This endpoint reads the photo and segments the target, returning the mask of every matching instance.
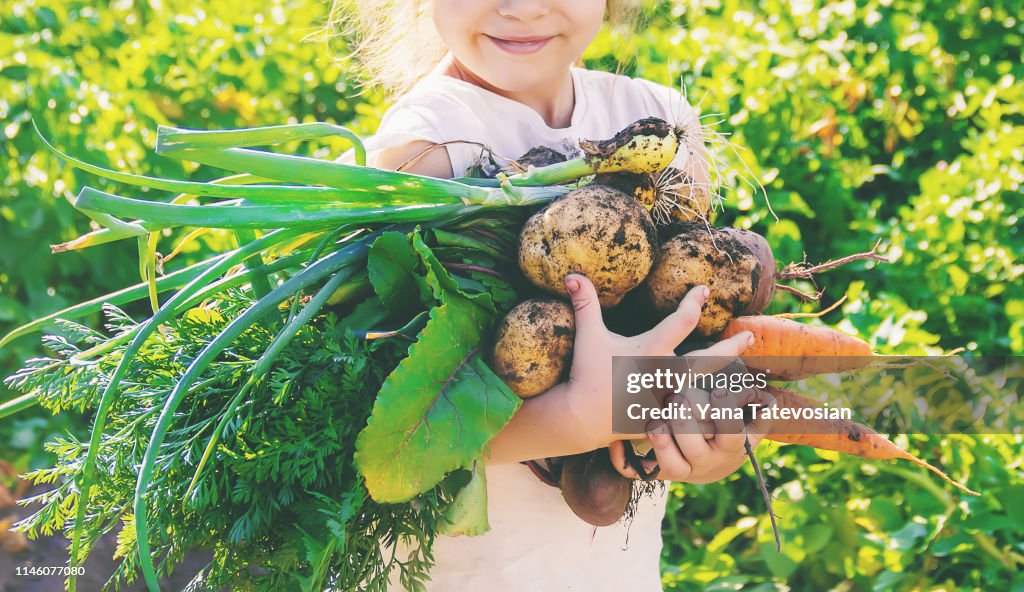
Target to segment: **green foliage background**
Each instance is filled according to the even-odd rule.
[[[759,0],[697,0],[649,3],[647,24],[628,44],[602,34],[584,56],[587,67],[613,70],[680,87],[737,150],[721,150],[728,208],[718,222],[753,228],[768,236],[780,261],[819,261],[869,249],[880,237],[894,264],[854,264],[820,277],[827,305],[847,294],[843,307],[819,321],[863,336],[881,353],[934,354],[960,347],[985,355],[1024,353],[1024,196],[1024,84],[1024,10],[1018,0]],[[156,157],[152,152],[157,124],[210,129],[320,120],[342,123],[365,135],[373,132],[386,105],[377,91],[360,92],[350,74],[330,62],[324,43],[303,40],[323,22],[328,3],[312,0],[266,2],[173,0],[93,2],[18,0],[0,5],[0,333],[46,313],[138,280],[134,244],[114,244],[52,256],[47,245],[71,239],[90,227],[66,202],[84,184],[130,196],[133,190],[63,167],[42,151],[31,130],[30,117],[62,148],[98,164],[144,174],[209,180],[218,172]],[[665,529],[664,576],[666,589],[839,590],[1024,589],[1024,472],[1020,437],[917,436],[897,442],[986,494],[969,500],[933,478],[894,462],[864,462],[803,449],[763,447],[760,452],[781,520],[784,552],[776,554],[766,514],[749,467],[718,484],[674,487]],[[21,469],[48,464],[39,444],[56,431],[82,429],[81,419],[24,414],[0,424],[0,450]],[[25,337],[0,352],[0,372],[8,376],[24,358],[40,353],[37,337]],[[211,233],[170,266],[183,265],[231,239]],[[346,147],[340,142],[284,148],[330,158]],[[737,171],[760,181],[779,220],[773,219],[764,196],[737,178]],[[770,312],[816,308],[780,295]],[[145,302],[128,312],[145,316]]]

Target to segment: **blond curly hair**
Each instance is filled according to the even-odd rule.
[[[382,87],[390,99],[403,94],[440,62],[447,51],[433,23],[429,0],[333,0],[325,32],[328,38],[341,37],[349,47],[349,53],[338,58],[346,66],[358,64],[363,73],[363,86]],[[608,0],[605,20],[613,35],[627,36],[633,33],[645,0]]]

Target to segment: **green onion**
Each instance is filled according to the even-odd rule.
[[[394,194],[394,199],[385,201],[409,202],[418,203],[418,200],[410,200],[408,193],[385,192],[358,187],[340,188],[305,186],[242,184],[230,185],[212,182],[178,181],[120,172],[93,165],[62,152],[52,145],[36,127],[37,134],[46,147],[61,159],[76,167],[101,177],[131,185],[199,196],[229,198],[245,198],[253,201],[278,202],[311,202],[315,203],[365,201],[370,197],[377,201],[381,201],[381,197]],[[357,167],[352,167],[358,171],[367,170]],[[109,226],[100,219],[98,223]]]
[[[158,131],[157,153],[168,153],[178,150],[206,148],[219,148],[267,145],[337,136],[347,139],[353,144],[356,164],[364,167],[366,163],[366,156],[364,144],[354,132],[342,126],[320,122],[270,126],[235,130],[188,130],[160,125]]]
[[[305,204],[245,205],[227,201],[219,205],[237,205],[237,207],[215,209],[207,206],[178,205],[127,198],[84,187],[76,198],[74,207],[87,213],[96,212],[117,216],[131,216],[150,223],[219,228],[251,228],[255,229],[290,228],[316,229],[346,224],[360,224],[425,221],[449,217],[469,212],[473,207],[460,204],[389,206],[370,207],[333,204],[309,205]]]

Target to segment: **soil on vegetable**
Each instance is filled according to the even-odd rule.
[[[543,146],[538,146],[531,149],[517,159],[516,162],[524,168],[535,167],[539,168],[567,161],[567,157],[562,153],[550,148]]]
[[[19,568],[62,567],[67,565],[69,551],[68,542],[60,533],[27,541],[26,547],[19,551],[0,550],[0,592],[64,592],[64,575],[18,575]],[[83,592],[100,592],[104,584],[120,563],[112,558],[116,547],[116,530],[103,537],[87,558],[83,575],[78,577],[78,589]],[[168,577],[160,580],[160,589],[170,592],[184,589],[188,583],[210,560],[211,554],[201,551],[190,551]],[[0,511],[2,519],[20,519],[33,513],[39,508],[36,504],[25,507],[20,506]],[[119,588],[125,592],[146,592],[141,573],[131,585]],[[36,486],[28,491],[26,498],[45,493],[51,486]]]

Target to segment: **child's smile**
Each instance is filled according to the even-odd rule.
[[[504,50],[514,54],[527,54],[534,53],[545,47],[552,37],[534,37],[523,39],[516,39],[509,37],[503,38],[487,35],[497,46]]]
[[[486,86],[512,96],[526,94],[537,98],[556,89],[563,93],[569,88],[568,73],[571,66],[597,34],[603,24],[606,8],[606,0],[433,0],[433,19],[438,32],[458,64]],[[528,97],[518,97],[525,102],[531,102]]]

